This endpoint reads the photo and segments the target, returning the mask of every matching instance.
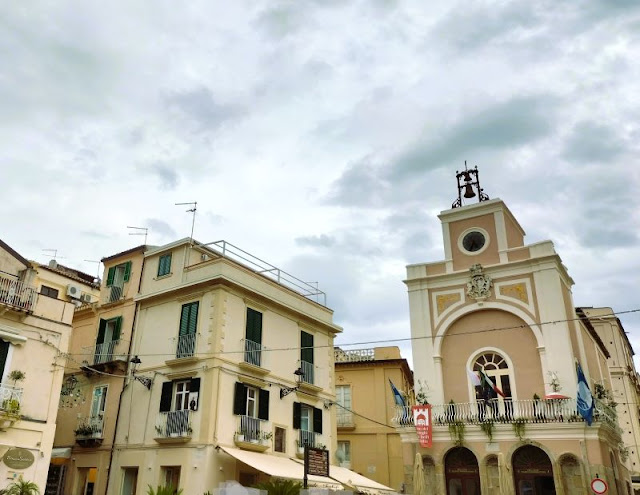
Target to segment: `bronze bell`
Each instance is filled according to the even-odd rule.
[[[474,192],[471,184],[466,184],[465,189],[464,197],[467,198],[472,198],[476,196],[475,192]]]

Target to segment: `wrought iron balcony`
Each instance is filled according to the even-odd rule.
[[[176,358],[182,358],[193,357],[195,353],[196,339],[196,333],[191,334],[179,335],[178,337],[176,353]]]
[[[515,421],[530,423],[582,422],[583,418],[577,412],[577,401],[573,398],[566,399],[532,400],[500,400],[494,399],[487,401],[480,400],[475,402],[440,404],[432,405],[432,426],[448,425],[456,423],[473,424],[480,424],[487,421],[498,423],[511,423]],[[594,420],[607,424],[619,433],[618,419],[615,410],[600,400],[595,399]],[[414,421],[411,406],[396,406],[396,413],[391,421],[400,427],[414,427]]]
[[[186,441],[190,439],[192,435],[192,427],[191,422],[193,411],[187,409],[175,411],[160,412],[157,418],[155,427],[156,435],[156,440],[161,444],[163,439],[175,439],[172,441]]]
[[[337,348],[334,352],[334,358],[336,363],[351,362],[362,362],[371,361],[375,360],[375,349],[364,349],[344,350]]]
[[[256,451],[264,451],[269,448],[272,435],[270,422],[258,418],[245,415],[240,415],[238,418],[237,428],[234,439],[236,444],[240,447]]]
[[[252,341],[244,338],[244,361],[249,364],[260,367],[264,367],[262,364],[263,359],[262,352],[263,347],[260,343]]]
[[[0,278],[0,303],[10,307],[21,311],[32,312],[35,306],[37,295],[35,288],[27,285],[17,279],[2,275]]]
[[[2,383],[0,386],[0,412],[6,415],[12,415],[19,416],[21,401],[22,401],[23,389],[21,388]]]
[[[306,446],[314,448],[326,448],[326,446],[321,443],[322,438],[321,435],[312,431],[303,430],[299,430],[298,438],[296,442],[298,450],[298,454]]]
[[[337,428],[354,428],[354,416],[352,412],[338,407],[336,412],[337,420]]]
[[[103,438],[104,415],[99,415],[98,416],[80,417],[78,420],[75,432],[77,439],[90,438]]]
[[[97,344],[93,347],[87,349],[93,349],[94,353],[93,364],[100,364],[112,362],[118,360],[126,361],[126,354],[119,353],[121,354],[116,353],[116,349],[119,345],[121,341],[119,340],[113,340],[115,341],[106,342],[99,344]]]
[[[301,379],[302,383],[307,383],[312,385],[315,383],[314,370],[314,364],[304,361],[300,361],[300,366],[303,372]]]

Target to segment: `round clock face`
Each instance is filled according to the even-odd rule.
[[[462,240],[462,245],[464,249],[470,252],[474,252],[478,251],[484,247],[486,241],[485,237],[481,232],[477,231],[473,231],[466,234]]]

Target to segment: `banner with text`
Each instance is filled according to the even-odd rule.
[[[412,407],[414,422],[420,445],[423,447],[431,447],[432,443],[432,433],[431,410],[431,405],[416,405]]]

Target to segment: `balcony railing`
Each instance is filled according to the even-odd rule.
[[[117,359],[127,360],[124,356],[114,354],[114,350],[119,344],[121,340],[113,340],[115,341],[105,342],[100,344],[96,344],[94,350],[94,355],[93,364],[99,364],[111,362]]]
[[[468,403],[455,403],[432,405],[432,424],[436,426],[461,422],[467,424],[479,424],[486,421],[509,423],[518,420],[531,423],[580,422],[584,420],[577,412],[577,403],[575,398],[565,399],[535,400],[501,400],[479,401]],[[615,409],[596,399],[594,410],[594,421],[600,421],[608,424],[614,429],[619,430]],[[396,406],[396,413],[392,420],[397,426],[414,426],[414,421],[411,406]]]
[[[180,358],[191,357],[195,355],[196,333],[191,334],[179,335],[178,338],[176,354],[176,358]]]
[[[167,438],[172,437],[190,437],[192,433],[191,422],[191,410],[186,409],[184,410],[164,412],[160,412],[157,418],[155,429],[158,437],[163,437]]]
[[[261,343],[255,342],[244,338],[244,362],[257,366],[262,367],[262,347]]]
[[[0,411],[6,413],[15,415],[19,414],[22,397],[24,389],[6,384],[0,384]]]
[[[237,435],[242,435],[245,442],[260,442],[270,437],[271,429],[269,422],[258,418],[245,415],[240,415],[238,418]]]
[[[103,433],[104,417],[101,415],[98,416],[82,417],[78,419],[78,420],[75,432],[77,438],[103,438]]]
[[[300,361],[300,366],[303,372],[301,379],[302,383],[314,384],[314,364],[304,361]]]
[[[339,407],[337,410],[337,427],[354,427],[353,413],[351,411],[345,410]]]
[[[310,431],[303,430],[299,430],[299,437],[297,442],[298,448],[303,448],[301,447],[307,446],[317,448],[321,446],[320,439],[321,439],[320,435],[314,432]]]
[[[349,350],[335,349],[334,353],[335,363],[346,362],[356,362],[371,361],[375,360],[375,353],[374,349],[359,349]]]
[[[124,285],[120,286],[121,285],[113,285],[105,289],[103,299],[103,304],[106,304],[118,301],[124,298]]]
[[[4,276],[0,276],[0,304],[4,304],[17,309],[29,312],[33,311],[36,302],[37,294],[35,288],[31,287],[16,279]]]

